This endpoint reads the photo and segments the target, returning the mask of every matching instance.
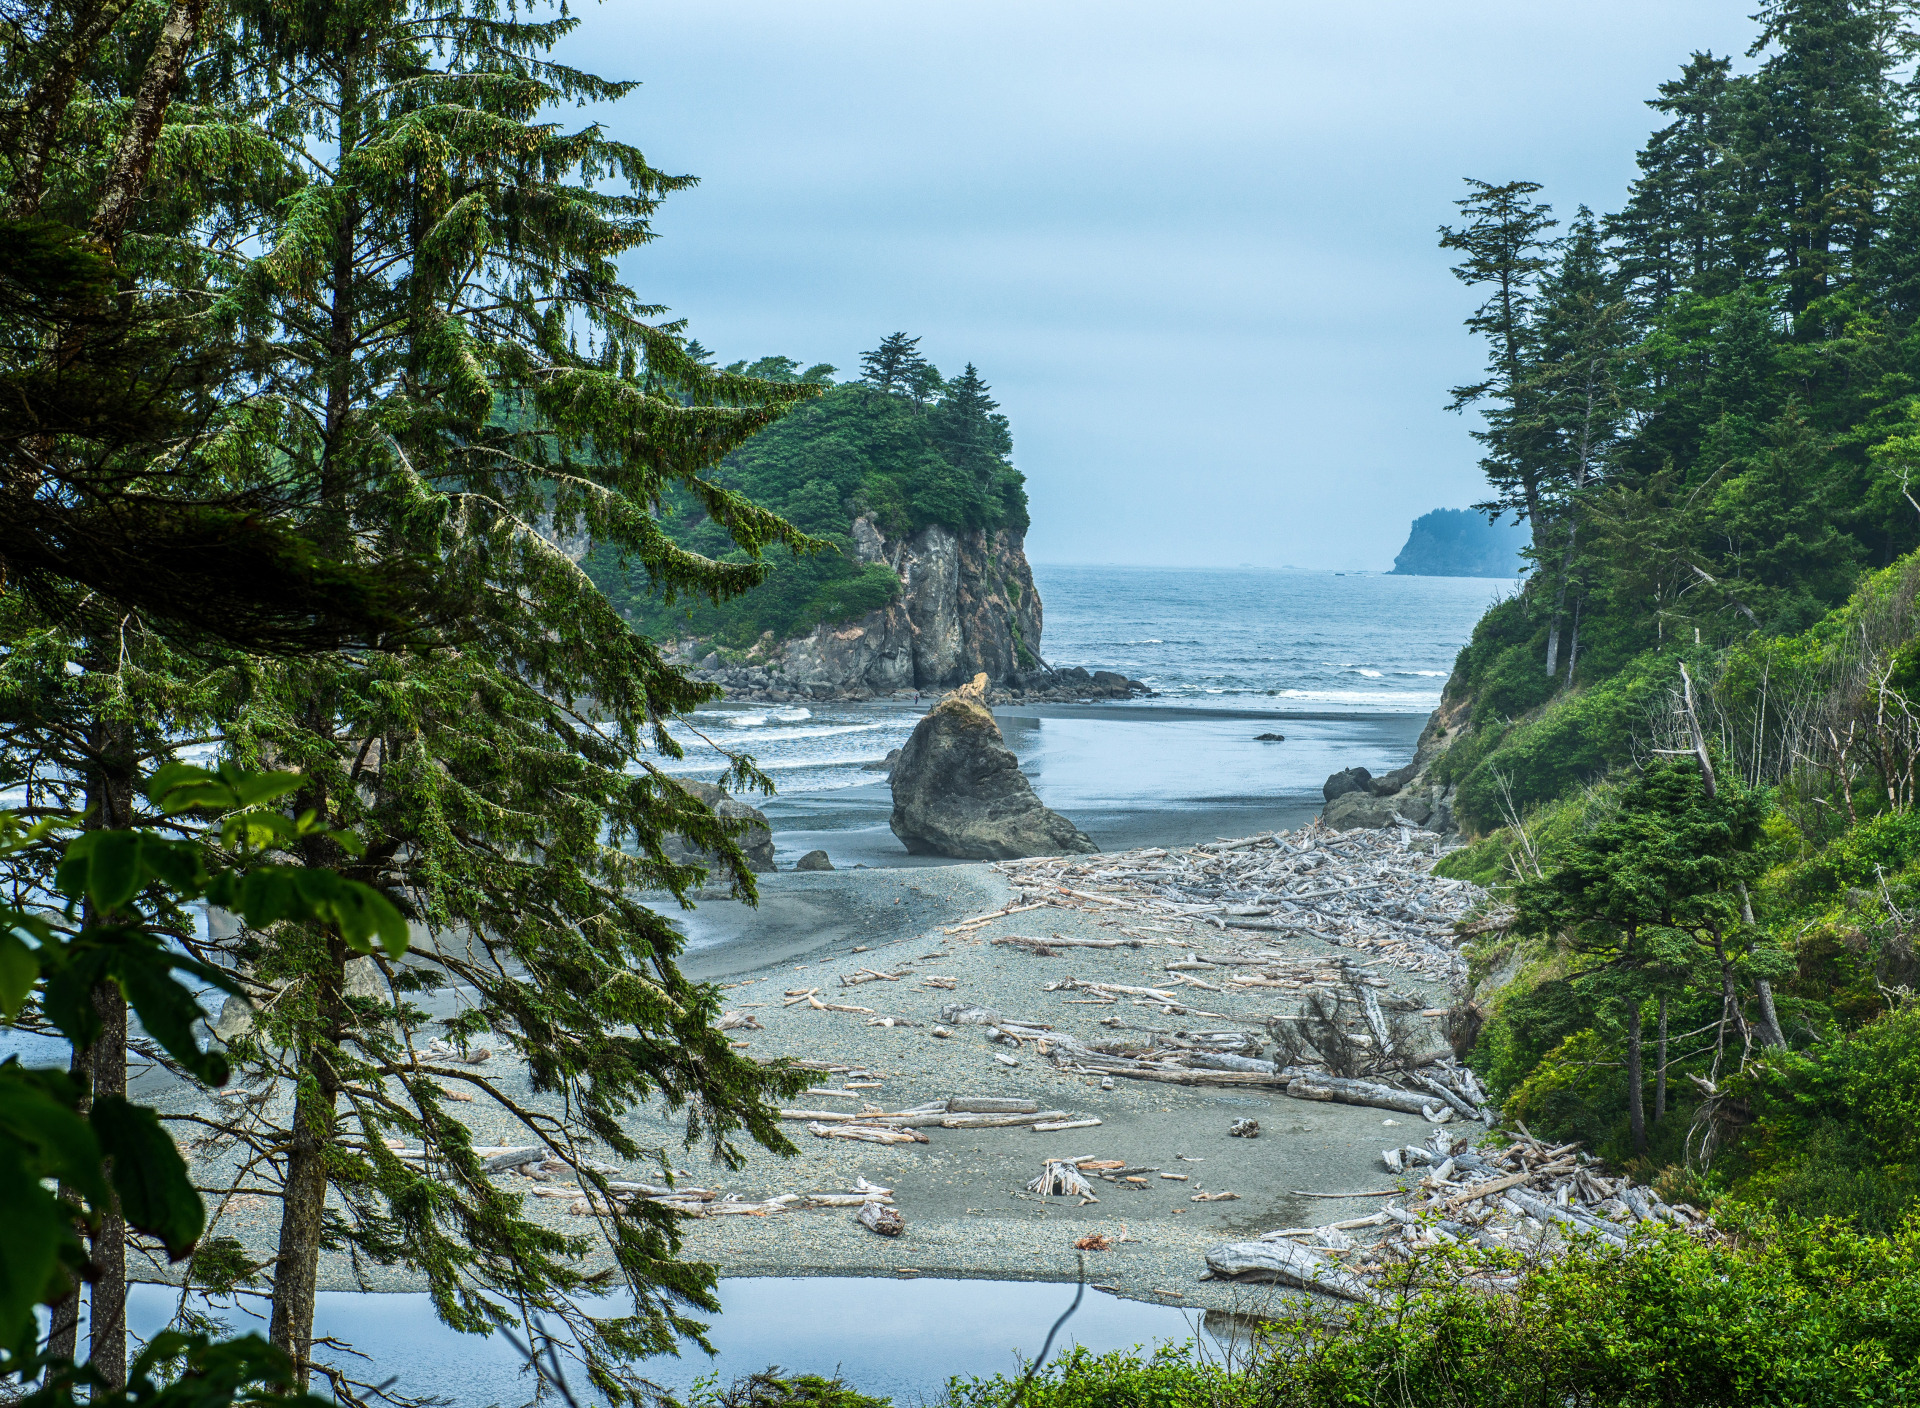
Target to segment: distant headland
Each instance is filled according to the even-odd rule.
[[[1506,523],[1490,524],[1481,513],[1466,509],[1436,509],[1413,521],[1408,539],[1395,561],[1392,574],[1467,577],[1517,577],[1525,565],[1519,554],[1529,537],[1522,525]]]

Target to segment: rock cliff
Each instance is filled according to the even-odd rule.
[[[1126,697],[1149,690],[1115,673],[1051,670],[1039,655],[1044,616],[1019,529],[958,530],[935,524],[890,541],[869,516],[851,524],[855,553],[862,564],[884,564],[900,579],[901,593],[893,604],[853,621],[816,627],[810,634],[781,642],[766,636],[742,657],[728,661],[699,641],[681,642],[679,655],[696,678],[721,683],[731,695],[760,699],[863,699],[950,689],[984,673],[998,697]]]

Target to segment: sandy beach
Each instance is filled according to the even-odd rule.
[[[866,1230],[845,1207],[687,1221],[685,1255],[715,1264],[724,1276],[863,1275],[1072,1280],[1080,1273],[1076,1241],[1096,1233],[1112,1246],[1084,1253],[1089,1281],[1131,1297],[1202,1308],[1241,1309],[1271,1290],[1202,1280],[1206,1247],[1284,1226],[1318,1225],[1376,1210],[1382,1192],[1402,1186],[1381,1164],[1381,1148],[1426,1135],[1420,1116],[1289,1098],[1275,1087],[1204,1088],[1071,1073],[1027,1045],[1011,1051],[980,1025],[941,1024],[943,1007],[976,1004],[1088,1043],[1128,1031],[1261,1030],[1267,1014],[1296,1010],[1298,993],[1190,988],[1195,1016],[1169,1015],[1162,1005],[1064,983],[1164,988],[1170,963],[1237,941],[1308,966],[1367,956],[1312,936],[1222,930],[1217,917],[1170,915],[1073,894],[954,930],[962,919],[1032,902],[1034,880],[1016,890],[1017,864],[773,876],[760,909],[709,901],[687,917],[689,970],[726,984],[728,1010],[761,1024],[735,1033],[755,1059],[790,1057],[822,1066],[820,1093],[792,1102],[813,1110],[900,1110],[947,1097],[1019,1097],[1099,1124],[1049,1133],[1026,1128],[925,1129],[926,1142],[880,1146],[812,1135],[805,1120],[785,1124],[799,1154],[785,1159],[757,1149],[738,1173],[716,1170],[699,1151],[678,1150],[681,1122],[656,1108],[632,1110],[628,1126],[641,1144],[669,1149],[682,1181],[755,1202],[783,1194],[846,1192],[860,1179],[891,1189],[907,1230],[893,1239]],[[1097,1203],[1025,1191],[1047,1158],[1097,1157],[1148,1170],[1137,1183],[1095,1181]],[[417,1274],[329,1259],[322,1267],[327,1289],[422,1290]],[[1429,1007],[1446,1005],[1448,985],[1374,957],[1387,994]],[[271,1233],[274,1208],[230,1206],[215,1230],[259,1247]],[[505,1115],[476,1104],[469,1112],[476,1145],[525,1143]],[[995,939],[1128,937],[1140,947],[1062,948],[1045,957]],[[593,1228],[566,1197],[528,1197],[534,1216],[573,1233]],[[528,1096],[524,1070],[497,1056],[485,1071],[516,1099]],[[1230,1137],[1229,1125],[1248,1116],[1260,1122],[1259,1138]],[[636,1163],[616,1177],[657,1180],[658,1168]]]

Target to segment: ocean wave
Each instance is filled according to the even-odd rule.
[[[1439,700],[1438,693],[1392,690],[1346,690],[1284,689],[1277,692],[1279,698],[1299,702],[1330,704],[1416,706],[1422,709],[1437,707]]]
[[[1356,672],[1364,677],[1376,679],[1383,677],[1383,672],[1378,670],[1373,669],[1356,667]]]
[[[845,735],[855,733],[865,733],[899,726],[890,722],[875,722],[862,724],[824,725],[807,728],[782,729],[769,732],[756,741],[756,746],[777,746],[796,741]],[[690,746],[708,746],[703,739],[691,738],[681,741]]]
[[[770,723],[782,724],[802,721],[813,716],[811,711],[803,707],[790,707],[778,709],[758,711],[724,710],[695,710],[691,716],[696,719],[708,720],[739,728],[762,727]]]

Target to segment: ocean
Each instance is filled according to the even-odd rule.
[[[1082,705],[1006,706],[996,711],[1004,734],[1043,801],[1076,821],[1104,849],[1194,841],[1305,822],[1318,808],[1326,775],[1355,763],[1379,772],[1404,764],[1477,618],[1514,584],[1508,580],[1247,569],[1034,565],[1045,612],[1042,651],[1051,665],[1118,669],[1157,691],[1147,699]],[[777,862],[784,867],[810,849],[824,848],[837,866],[940,863],[907,856],[885,824],[892,803],[884,774],[863,768],[903,744],[926,706],[878,703],[714,706],[675,730],[688,755],[664,766],[683,775],[714,779],[724,768],[723,752],[747,752],[776,781],[777,795],[758,800],[774,826]],[[1267,731],[1284,734],[1285,742],[1257,741]]]

